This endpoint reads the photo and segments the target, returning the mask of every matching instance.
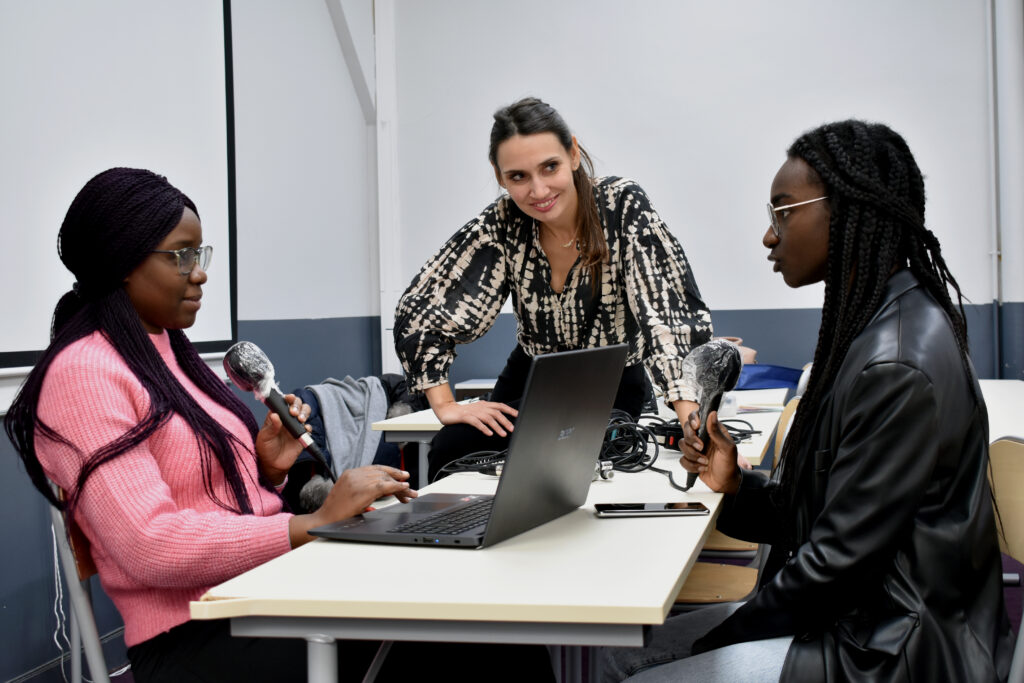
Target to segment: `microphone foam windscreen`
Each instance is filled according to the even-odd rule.
[[[326,478],[320,475],[313,475],[300,490],[299,497],[299,504],[302,510],[306,512],[314,512],[324,503],[333,486],[332,482]]]
[[[715,394],[731,390],[737,384],[742,366],[742,361],[739,349],[734,343],[724,339],[714,339],[691,350],[684,360],[682,367],[683,378],[686,383],[697,388],[697,402],[703,407],[708,399]]]
[[[246,341],[241,341],[229,348],[223,359],[223,368],[233,383],[244,391],[252,391],[261,400],[267,396],[274,385],[274,368],[266,354],[254,343]]]

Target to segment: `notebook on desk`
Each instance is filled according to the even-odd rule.
[[[429,493],[403,505],[395,505],[310,530],[313,535],[339,540],[471,548],[490,546],[571,512],[585,502],[624,366],[627,350],[625,344],[534,356],[504,465],[495,495]],[[442,526],[441,518],[466,517],[456,526]]]

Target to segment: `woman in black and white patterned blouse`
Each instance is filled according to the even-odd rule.
[[[397,305],[394,330],[396,349],[413,391],[422,391],[445,428],[436,437],[431,455],[431,477],[441,465],[466,452],[503,449],[524,385],[531,355],[627,342],[630,351],[615,406],[637,416],[643,403],[643,361],[682,420],[695,408],[695,387],[687,386],[679,369],[688,350],[712,338],[711,320],[682,249],[636,182],[616,177],[593,178],[592,163],[557,111],[539,99],[527,98],[495,112],[489,154],[498,182],[508,192],[460,229],[421,269]],[[447,379],[456,344],[471,342],[488,331],[510,294],[518,323],[517,344],[488,401],[456,404]]]

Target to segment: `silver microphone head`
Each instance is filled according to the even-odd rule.
[[[270,390],[276,387],[274,367],[264,352],[254,343],[246,341],[240,341],[229,348],[223,359],[223,367],[230,380],[243,391],[252,391],[258,400],[262,401],[270,394]]]
[[[697,388],[697,401],[702,409],[712,396],[732,389],[738,381],[742,365],[741,355],[738,346],[726,339],[712,339],[712,340],[691,350],[684,360],[682,367],[683,378],[692,386]]]
[[[707,420],[710,413],[718,410],[723,394],[734,387],[738,380],[742,366],[742,359],[738,346],[724,339],[714,339],[691,350],[683,362],[682,371],[685,380],[696,387],[697,393],[699,424],[698,437],[705,445],[705,453],[709,443],[707,424]],[[698,472],[688,472],[686,490],[692,487],[698,477]]]

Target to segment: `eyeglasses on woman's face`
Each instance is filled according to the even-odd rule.
[[[828,199],[827,195],[816,198],[782,206],[775,207],[769,202],[767,205],[772,231],[777,238],[781,236],[781,231],[782,227],[779,212],[812,203]]]
[[[152,253],[161,253],[172,254],[175,256],[178,268],[180,274],[186,276],[190,275],[194,269],[197,263],[203,271],[207,270],[212,257],[213,248],[210,244],[198,247],[187,247],[175,250],[153,250]]]

